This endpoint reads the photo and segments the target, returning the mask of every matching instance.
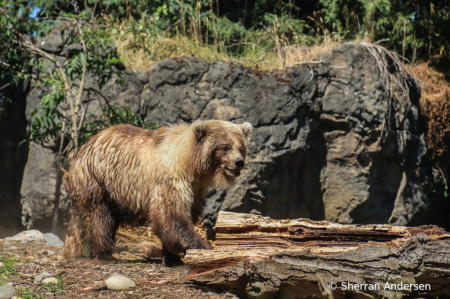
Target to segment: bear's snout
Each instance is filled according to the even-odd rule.
[[[243,168],[245,163],[244,159],[240,158],[239,158],[234,161],[235,165],[239,168]]]

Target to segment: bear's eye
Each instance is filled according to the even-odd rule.
[[[225,152],[230,150],[230,147],[228,146],[224,146],[220,149],[224,151],[225,151]]]

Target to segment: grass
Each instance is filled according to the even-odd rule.
[[[49,283],[42,285],[39,287],[39,291],[42,291],[47,294],[49,293],[53,293],[55,295],[60,295],[64,293],[64,288],[63,286],[64,282],[64,278],[57,276],[58,283],[56,284]],[[35,294],[34,295],[35,291],[31,289],[24,289],[18,292],[18,297],[20,297],[26,299],[42,299],[45,297],[40,295]]]
[[[15,263],[21,262],[25,262],[21,260],[13,258],[0,257],[0,262],[2,262],[6,265],[2,267],[0,267],[0,285],[4,285],[8,280],[9,277],[18,275],[18,274],[14,267]]]
[[[0,268],[0,285],[7,283],[9,276],[15,276],[20,275],[16,270],[14,266],[17,263],[29,263],[29,260],[24,260],[13,258],[0,257],[0,261],[6,265]],[[63,289],[64,279],[61,277],[57,276],[58,283],[56,284],[48,283],[40,286],[39,289],[45,291],[45,293],[53,293],[59,295],[64,293],[64,287]],[[18,292],[18,297],[26,299],[40,299],[45,297],[34,294],[34,290],[30,289],[23,289]]]
[[[213,41],[207,28],[200,33],[198,29],[192,33],[181,34],[179,30],[170,30],[162,31],[149,21],[150,17],[143,16],[139,24],[132,19],[117,23],[111,21],[113,39],[119,53],[126,66],[134,69],[147,70],[152,65],[162,60],[174,57],[192,56],[212,62],[217,61],[229,62],[233,61],[254,69],[265,70],[272,70],[290,66],[295,63],[310,61],[323,54],[329,53],[340,44],[338,36],[326,32],[319,38],[320,42],[315,42],[297,37],[295,40],[287,38],[283,33],[279,33],[276,29],[278,25],[274,23],[273,27],[258,31],[246,31],[240,33],[242,38],[238,40],[218,34]]]
[[[61,277],[57,276],[58,283],[56,284],[48,283],[41,286],[40,287],[41,290],[45,290],[47,293],[51,293],[60,294],[64,293],[63,282],[64,284],[64,279]]]
[[[26,289],[19,291],[17,296],[21,298],[28,299],[42,299],[45,297],[33,294],[34,291],[30,289]]]

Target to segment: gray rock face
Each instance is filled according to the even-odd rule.
[[[327,56],[326,63],[298,67],[275,73],[255,71],[234,63],[209,62],[194,58],[169,59],[152,66],[148,72],[126,70],[123,87],[109,81],[102,92],[115,105],[128,107],[149,121],[162,125],[169,123],[191,122],[197,119],[221,119],[241,123],[248,120],[255,127],[248,144],[249,153],[245,168],[234,187],[229,190],[213,190],[209,193],[204,215],[207,227],[213,226],[219,210],[261,214],[277,219],[305,217],[315,220],[327,220],[345,223],[389,223],[401,225],[415,225],[431,223],[450,228],[450,221],[436,211],[449,208],[443,197],[444,189],[442,177],[428,156],[424,138],[425,128],[419,113],[420,88],[412,81],[410,87],[410,108],[401,111],[390,100],[382,83],[376,62],[366,48],[357,44],[343,44]],[[49,218],[52,210],[55,185],[54,155],[53,150],[30,144],[21,190],[22,206],[22,223],[27,226],[35,225],[39,219]],[[42,92],[36,88],[27,96],[27,115],[39,104]],[[94,100],[87,114],[88,118],[99,117],[102,108]],[[97,88],[93,79],[87,82],[87,86]],[[68,210],[69,206],[63,204],[60,210]]]
[[[218,210],[263,214],[275,218],[293,218],[302,217],[348,223],[391,223],[401,225],[415,225],[427,223],[447,224],[445,219],[437,219],[433,211],[443,204],[442,177],[427,159],[423,125],[419,122],[419,106],[420,90],[413,80],[410,84],[410,108],[397,114],[385,92],[375,60],[364,47],[356,44],[346,44],[335,49],[329,57],[329,63],[310,67],[297,67],[278,74],[254,72],[239,65],[219,62],[209,64],[199,59],[166,60],[150,68],[149,81],[140,97],[139,111],[147,113],[147,120],[162,124],[183,121],[190,122],[196,119],[222,119],[237,122],[250,121],[255,127],[249,142],[249,155],[246,167],[235,186],[227,191],[211,191],[205,212],[206,224],[213,226]]]

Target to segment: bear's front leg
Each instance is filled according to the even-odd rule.
[[[180,213],[169,213],[163,214],[153,210],[152,215],[152,231],[160,238],[163,245],[163,252],[162,263],[168,266],[182,263],[179,257],[179,253],[185,253],[187,249],[213,249],[208,243],[203,240],[199,234],[195,230],[195,226],[190,218]]]

